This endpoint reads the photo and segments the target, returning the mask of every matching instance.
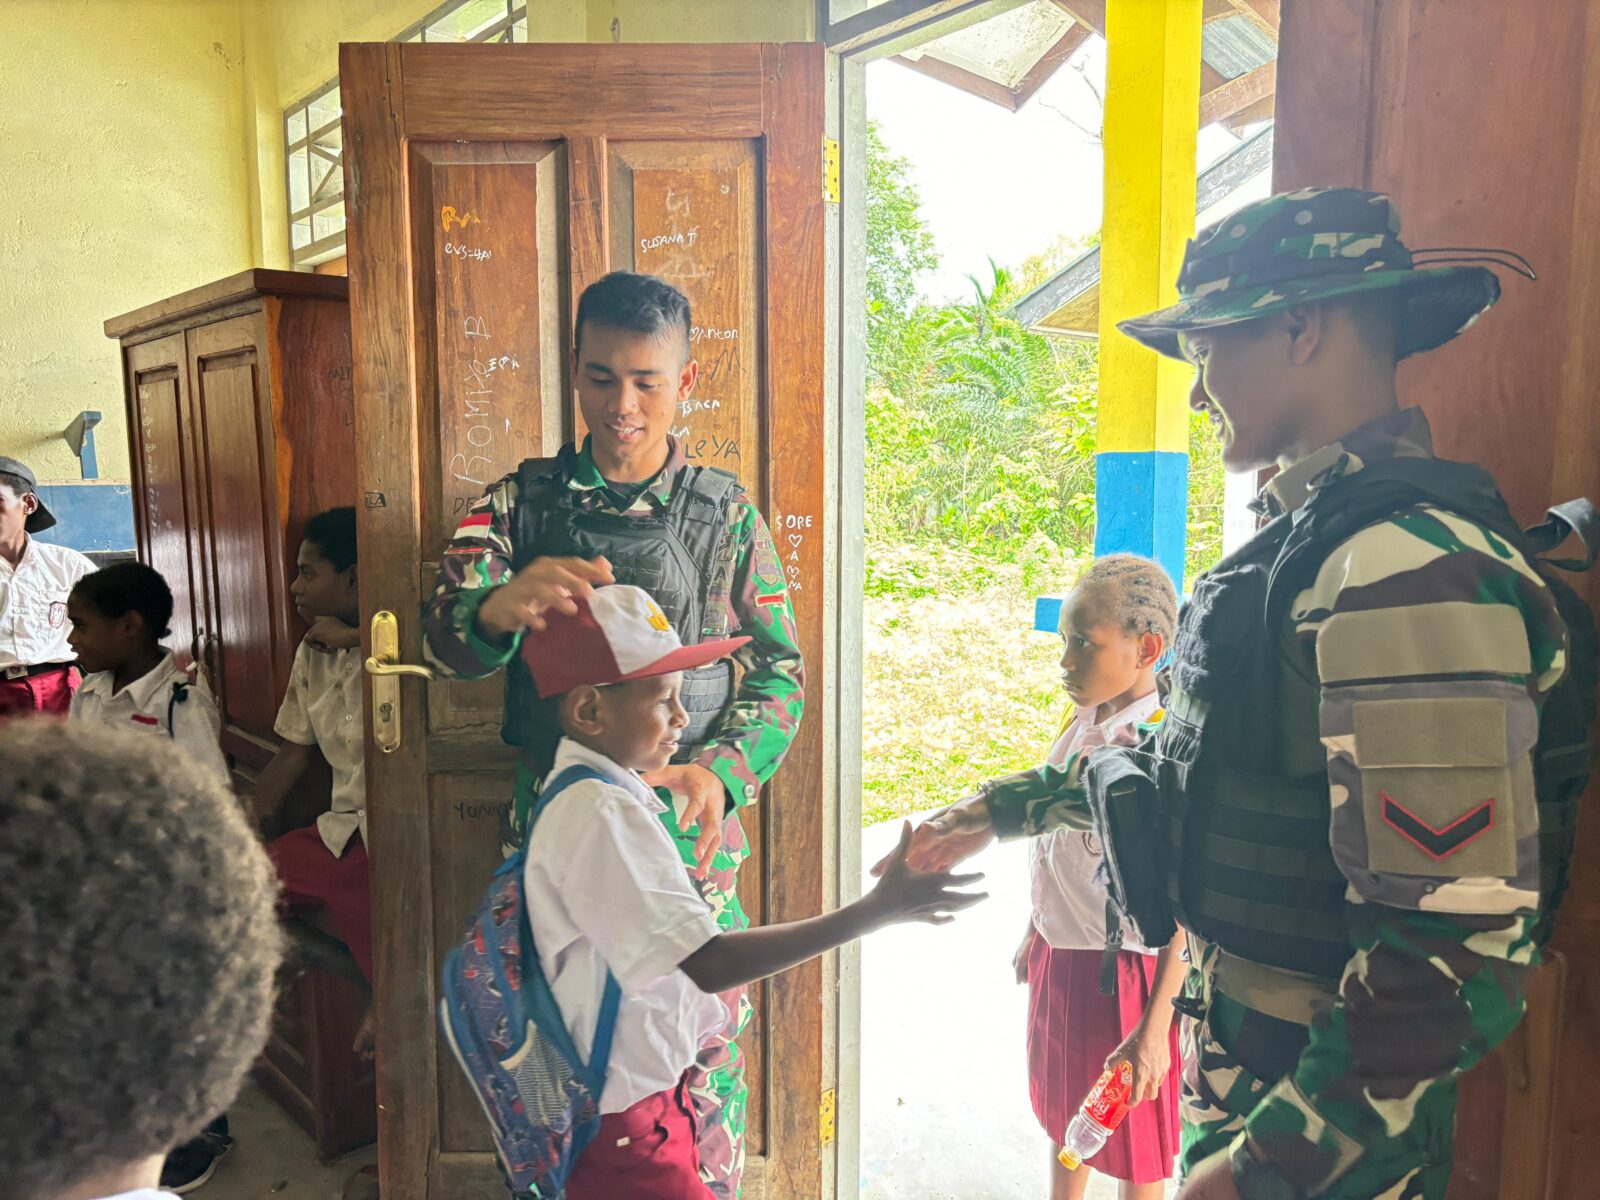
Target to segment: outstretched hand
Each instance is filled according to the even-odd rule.
[[[913,870],[944,873],[986,847],[994,839],[994,829],[986,798],[980,792],[936,812],[916,828],[909,844],[908,862]],[[892,859],[892,854],[879,861],[870,871],[874,877],[881,876]]]
[[[955,890],[981,882],[984,877],[981,873],[962,875],[917,870],[907,861],[914,840],[911,823],[905,822],[897,848],[874,870],[881,880],[865,899],[877,913],[879,925],[916,921],[939,925],[950,923],[954,913],[987,899],[987,894]]]

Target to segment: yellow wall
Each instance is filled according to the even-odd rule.
[[[252,266],[289,267],[282,112],[335,75],[340,41],[386,41],[440,6],[436,0],[0,0],[0,179],[13,202],[0,225],[0,452],[28,460],[43,479],[76,480],[79,465],[58,434],[81,409],[100,409],[106,417],[97,434],[102,479],[127,479],[128,465],[118,351],[102,332],[104,318]],[[805,40],[814,36],[815,0],[529,0],[531,41],[610,41],[615,33],[624,42],[666,41]]]
[[[104,318],[250,266],[246,158],[241,140],[242,52],[236,0],[143,0],[136,6],[105,0],[7,0],[0,15],[0,184],[8,198],[0,225],[0,452],[22,458],[44,479],[78,479],[78,461],[58,435],[81,409],[99,409],[106,415],[96,439],[102,477],[127,479],[128,463],[118,351],[102,334]]]

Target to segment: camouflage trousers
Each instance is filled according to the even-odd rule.
[[[1185,1177],[1213,1156],[1226,1153],[1244,1131],[1246,1119],[1272,1087],[1293,1072],[1309,1039],[1309,1022],[1301,1020],[1297,1001],[1258,987],[1234,987],[1231,995],[1217,987],[1216,948],[1191,940],[1192,969],[1185,986],[1185,1007],[1201,1016],[1184,1016],[1180,1041],[1182,1060],[1180,1175]],[[1397,1154],[1385,1154],[1368,1145],[1364,1154],[1352,1145],[1349,1149],[1359,1156],[1325,1189],[1317,1192],[1318,1200],[1443,1200],[1450,1180],[1455,1101],[1454,1081],[1444,1081],[1417,1095],[1408,1133],[1415,1142],[1418,1130],[1427,1145],[1424,1162],[1396,1165],[1404,1150],[1396,1143]],[[1297,1128],[1283,1130],[1300,1141],[1306,1125],[1298,1110],[1283,1113],[1286,1122],[1298,1122]],[[1265,1134],[1259,1118],[1251,1127],[1255,1137]],[[1254,1193],[1241,1192],[1247,1200],[1254,1200]]]
[[[747,1092],[745,1063],[736,1041],[751,1020],[752,1006],[743,988],[722,995],[732,1017],[728,1029],[705,1047],[689,1072],[689,1086],[697,1120],[701,1177],[718,1200],[738,1200],[743,1171]],[[694,848],[698,827],[680,831],[672,794],[657,788],[657,795],[667,807],[660,815],[698,892],[705,899],[719,928],[724,932],[747,929],[749,922],[735,891],[738,866],[748,857],[749,849],[737,812],[725,819],[723,845],[714,857],[706,879],[694,878]],[[520,844],[529,812],[538,795],[538,777],[519,763],[516,772],[514,796],[502,834],[503,849],[509,851]]]

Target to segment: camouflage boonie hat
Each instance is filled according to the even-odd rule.
[[[1188,245],[1178,280],[1179,303],[1117,324],[1120,331],[1166,356],[1182,358],[1177,335],[1182,331],[1233,324],[1276,313],[1298,303],[1389,289],[1398,290],[1397,354],[1401,358],[1442,345],[1468,328],[1500,295],[1499,279],[1482,265],[1418,265],[1419,258],[1453,262],[1494,261],[1506,252],[1457,250],[1411,251],[1399,239],[1399,215],[1388,195],[1347,188],[1325,188],[1282,193],[1250,204],[1198,234]]]

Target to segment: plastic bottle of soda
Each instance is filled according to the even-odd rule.
[[[1058,1157],[1063,1166],[1073,1170],[1098,1152],[1128,1114],[1132,1089],[1132,1073],[1131,1062],[1124,1060],[1105,1071],[1090,1092],[1064,1132]]]

